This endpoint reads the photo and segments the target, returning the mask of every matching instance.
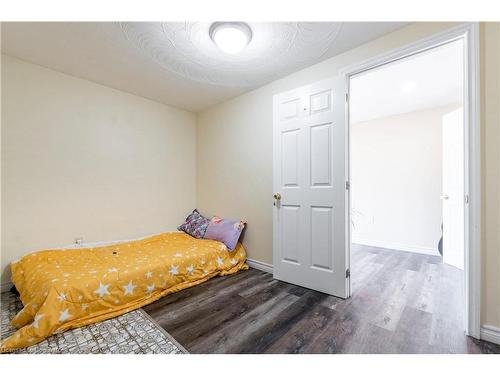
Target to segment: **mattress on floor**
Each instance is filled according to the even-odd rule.
[[[11,265],[13,283],[19,292],[24,307],[10,323],[19,330],[0,344],[2,351],[26,347],[41,341],[52,334],[112,318],[150,303],[166,295],[201,283],[217,275],[228,275],[247,268],[245,248],[239,243],[233,252],[229,252],[222,242],[203,239],[196,239],[179,231],[152,236],[144,239],[91,248],[44,250],[27,255]]]

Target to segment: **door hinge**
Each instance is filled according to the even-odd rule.
[[[349,93],[346,92],[345,95],[345,99],[347,103],[349,100]]]
[[[346,269],[346,278],[349,278],[350,276],[350,269],[348,269],[350,268]]]
[[[347,180],[345,184],[346,190],[349,190],[350,188],[350,182],[348,181]]]
[[[469,202],[469,195],[467,194],[464,196],[464,200],[467,205]]]

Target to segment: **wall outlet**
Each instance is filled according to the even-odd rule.
[[[83,237],[78,237],[77,239],[76,237],[74,241],[75,245],[80,246],[82,245],[83,241]]]

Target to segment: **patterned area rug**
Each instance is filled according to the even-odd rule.
[[[143,311],[139,309],[118,317],[87,326],[71,330],[52,336],[41,342],[32,346],[19,350],[13,353],[50,354],[88,354],[92,353],[147,354],[182,354],[188,352]],[[1,293],[1,318],[0,322],[1,326],[0,337],[4,339],[14,333],[15,329],[10,325],[10,321],[22,307],[21,301],[12,292]]]

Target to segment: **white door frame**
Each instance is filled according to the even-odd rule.
[[[465,206],[465,308],[465,334],[480,339],[481,270],[481,192],[480,169],[481,149],[480,138],[479,43],[479,23],[467,23],[449,29],[426,38],[399,48],[361,63],[349,66],[339,73],[345,76],[346,88],[346,117],[347,131],[346,148],[348,155],[346,159],[348,179],[350,178],[350,137],[349,108],[349,83],[352,76],[360,73],[430,49],[460,39],[464,41],[464,66],[465,70],[464,91],[464,137],[465,141],[464,158],[465,179],[464,183],[465,193],[469,201]],[[350,214],[351,201],[350,192],[346,191],[347,223],[346,260],[350,261],[351,235],[350,230]],[[348,296],[352,295],[348,281]]]

